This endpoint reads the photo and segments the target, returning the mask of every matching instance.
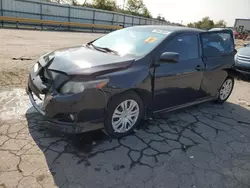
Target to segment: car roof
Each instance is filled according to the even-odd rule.
[[[213,28],[208,31],[216,31],[225,30],[229,30],[233,31],[233,29],[231,28]]]
[[[193,32],[197,33],[206,32],[206,30],[199,29],[186,27],[181,26],[177,26],[163,25],[142,25],[138,26],[131,26],[134,28],[139,28],[152,29],[156,29],[169,31],[173,33],[174,32]]]

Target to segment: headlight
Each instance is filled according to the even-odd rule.
[[[108,79],[103,79],[105,80],[100,80],[85,82],[73,81],[69,81],[63,85],[61,89],[60,88],[60,93],[65,94],[75,94],[83,92],[86,88],[87,89],[93,88],[100,89],[106,85],[109,81]]]
[[[39,64],[37,63],[36,63],[33,68],[33,71],[36,72],[37,72],[39,68]]]
[[[60,91],[60,92],[64,94],[69,93],[67,94],[72,93],[74,94],[83,92],[85,88],[84,85],[84,83],[80,82],[76,82],[70,81],[65,84],[63,86]]]

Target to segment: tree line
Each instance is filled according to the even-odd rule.
[[[137,16],[140,16],[148,18],[153,18],[152,14],[151,13],[144,3],[143,0],[127,0],[127,2],[124,1],[124,7],[119,7],[115,0],[92,0],[90,4],[90,2],[86,0],[81,4],[80,4],[78,0],[46,0],[50,2],[55,2],[65,4],[63,3],[71,4],[75,6],[80,6],[92,8],[105,10],[123,13],[125,14],[129,14]]]
[[[152,14],[151,13],[144,3],[143,0],[127,0],[122,7],[118,6],[118,5],[115,0],[92,0],[90,4],[89,0],[85,0],[81,5],[78,0],[45,0],[47,1],[60,3],[64,3],[71,4],[75,6],[80,6],[92,8],[105,10],[117,12],[127,14],[144,17],[149,18],[153,18]],[[200,21],[187,24],[187,27],[197,28],[201,29],[205,29],[208,30],[215,27],[226,27],[226,23],[224,20],[220,20],[216,22],[215,22],[208,17],[204,17]],[[175,25],[180,26],[184,26],[180,23],[171,22],[165,19],[165,17],[164,17],[159,14],[155,19],[156,19],[167,24]]]
[[[186,25],[189,27],[203,29],[208,30],[212,28],[218,27],[220,28],[224,27],[222,28],[226,27],[226,22],[224,20],[220,20],[216,22],[215,22],[208,17],[203,17],[201,21],[190,23]]]
[[[84,1],[81,5],[78,0],[46,0],[44,1],[55,2],[62,4],[70,4],[76,6],[81,6],[91,8],[99,9],[117,12],[121,13],[126,14],[148,18],[153,18],[152,14],[151,13],[144,3],[143,0],[128,0],[126,1],[124,0],[124,4],[122,7],[117,4],[115,0],[92,0],[90,4],[89,0],[84,0]],[[182,24],[171,22],[165,19],[166,18],[159,15],[154,19],[156,19],[162,22],[166,22],[166,24],[180,25]]]

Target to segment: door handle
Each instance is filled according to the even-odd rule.
[[[195,70],[200,71],[202,70],[202,67],[199,65],[197,65],[195,69]]]

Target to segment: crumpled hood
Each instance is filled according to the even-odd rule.
[[[84,46],[75,46],[77,47],[66,48],[57,50],[45,56],[52,58],[53,59],[47,69],[63,72],[69,75],[79,75],[81,74],[86,75],[93,74],[99,72],[107,71],[112,72],[117,69],[124,69],[133,64],[134,58],[128,57],[123,57],[115,55],[108,53],[101,52]]]
[[[250,56],[250,47],[244,47],[239,49],[238,48],[237,53],[238,55],[249,56]]]

